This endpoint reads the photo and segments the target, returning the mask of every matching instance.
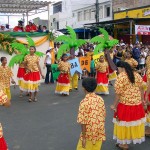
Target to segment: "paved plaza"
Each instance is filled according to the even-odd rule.
[[[5,137],[7,141],[9,146],[9,150],[76,150],[76,147],[78,140],[80,132],[80,127],[76,122],[79,103],[84,98],[84,94],[81,85],[81,81],[79,81],[79,90],[71,92],[69,97],[64,97],[54,94],[56,84],[48,85],[42,84],[40,87],[40,91],[38,97],[38,102],[33,102],[31,103],[27,102],[28,98],[27,96],[22,97],[24,98],[19,98],[19,88],[14,89],[13,86],[11,90],[12,92],[12,106],[9,108],[0,108],[0,120],[3,125]],[[115,142],[112,138],[113,132],[113,122],[112,124],[113,113],[109,107],[112,103],[114,98],[114,92],[113,87],[110,87],[110,96],[103,96],[105,103],[107,112],[106,123],[106,132],[107,140],[103,144],[102,150],[118,150],[115,146]],[[131,145],[130,150],[150,150],[150,138],[146,138],[146,142],[140,145],[139,144],[135,145],[136,146]]]

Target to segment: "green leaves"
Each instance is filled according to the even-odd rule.
[[[55,41],[60,42],[70,42],[70,37],[69,37],[66,35],[61,35],[55,39],[57,40]]]
[[[108,32],[104,29],[103,28],[99,28],[99,32],[101,32],[102,33],[105,40],[108,41],[109,40],[109,36]]]
[[[99,54],[101,51],[102,53],[104,49],[104,45],[100,44],[99,44],[95,47],[94,51],[94,55]]]
[[[28,36],[27,35],[27,39],[26,37],[29,47],[31,46],[35,46],[35,44],[32,38]]]
[[[9,63],[9,67],[14,67],[15,64],[19,64],[23,62],[24,60],[25,55],[22,54],[18,54],[18,55],[13,56],[10,61]]]
[[[75,29],[70,28],[72,27],[67,26],[66,28],[68,32],[69,33],[71,38],[75,40],[76,40],[76,34],[74,30]]]
[[[80,47],[85,44],[86,44],[86,41],[81,39],[77,39],[77,46]]]
[[[24,45],[20,43],[15,42],[11,44],[11,46],[12,48],[17,50],[18,51],[23,54],[26,54],[27,50],[27,49]]]
[[[113,47],[119,43],[120,42],[116,39],[114,39],[109,41],[108,42],[108,47]]]
[[[71,49],[70,48],[68,44],[64,44],[62,45],[61,45],[58,51],[57,55],[57,59],[60,59],[63,54],[67,52],[69,52],[67,51]]]
[[[96,43],[101,44],[99,43],[104,43],[105,41],[104,37],[96,36],[94,37],[89,41],[92,43]]]

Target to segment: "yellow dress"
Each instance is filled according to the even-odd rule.
[[[26,55],[24,59],[24,63],[28,72],[26,70],[25,76],[24,74],[23,80],[20,86],[20,88],[22,91],[29,92],[38,92],[39,90],[40,78],[40,74],[38,66],[39,61],[39,57],[38,56],[34,54],[35,55],[29,55],[31,54],[27,55]]]
[[[5,90],[4,90],[7,95],[8,99],[11,100],[10,84],[10,80],[13,76],[13,74],[10,68],[7,66],[6,67],[0,66],[0,82],[5,86]]]
[[[146,119],[144,110],[141,99],[141,95],[140,88],[142,88],[142,80],[141,76],[137,73],[134,73],[135,78],[135,82],[133,85],[129,80],[127,74],[124,72],[123,72],[119,74],[115,83],[115,93],[119,95],[119,102],[117,108],[117,110],[114,116],[113,122],[114,124],[114,134],[113,138],[120,144],[129,144],[133,142],[134,144],[139,143],[139,144],[145,141],[145,125]]]
[[[64,94],[69,95],[70,81],[69,77],[70,71],[70,67],[71,67],[69,62],[60,61],[58,65],[58,69],[60,70],[60,74],[58,78],[56,87],[55,92],[57,94]]]
[[[70,73],[70,90],[75,89],[79,88],[78,87],[78,77],[79,79],[78,73],[74,73],[74,75],[72,77]]]
[[[105,122],[106,112],[104,102],[104,100],[99,96],[94,93],[90,93],[85,96],[85,97],[80,103],[78,115],[77,122],[80,124],[85,124],[86,126],[86,135],[85,133],[86,141],[86,148],[84,149],[82,147],[82,141],[83,137],[81,132],[79,142],[77,146],[77,150],[96,150],[100,150],[102,145],[102,141],[106,140],[105,133]]]

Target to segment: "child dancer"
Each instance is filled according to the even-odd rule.
[[[96,93],[99,94],[103,94],[107,95],[109,94],[108,85],[108,76],[107,78],[108,74],[108,66],[107,62],[105,62],[104,56],[100,56],[100,62],[98,62],[95,68],[97,72],[96,75],[97,80],[97,84]]]
[[[77,122],[80,124],[81,124],[81,132],[79,141],[77,146],[77,150],[101,150],[102,142],[106,139],[105,134],[105,122],[106,112],[105,108],[104,101],[101,97],[95,94],[94,91],[95,90],[97,85],[96,80],[97,79],[91,78],[84,78],[82,82],[82,86],[86,95],[85,97],[80,103],[79,109]]]
[[[3,83],[4,87],[5,85],[5,92],[7,95],[9,101],[11,98],[10,85],[10,81],[11,79],[11,83],[14,84],[15,84],[15,82],[13,78],[12,79],[13,75],[13,74],[11,70],[7,65],[7,58],[5,57],[1,57],[1,61],[0,72],[0,82]]]
[[[137,67],[138,66],[138,62],[134,59],[132,57],[132,52],[128,52],[130,51],[126,52],[126,57],[125,62],[127,62],[133,69]]]
[[[69,95],[70,82],[69,78],[70,70],[70,64],[71,63],[67,62],[68,57],[67,54],[63,54],[62,59],[63,60],[58,63],[58,69],[60,70],[60,74],[58,78],[56,87],[55,92],[56,93],[66,96],[67,95]]]
[[[42,77],[44,80],[44,77],[41,71],[41,69],[39,63],[39,58],[36,54],[35,56],[36,48],[33,46],[31,46],[30,49],[30,54],[25,56],[24,60],[24,64],[25,66],[26,72],[23,79],[21,87],[22,92],[23,91],[25,91],[29,93],[29,100],[27,101],[31,102],[33,101],[36,102],[37,100],[37,93],[39,89],[40,75],[40,73]]]
[[[4,85],[3,87],[2,83],[0,83],[0,105],[7,107],[10,106],[10,102],[7,97],[7,96],[4,92]],[[6,142],[3,136],[3,132],[1,122],[0,125],[0,150],[8,150]]]

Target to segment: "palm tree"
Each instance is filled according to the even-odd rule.
[[[12,43],[11,46],[14,50],[15,48],[16,53],[17,52],[15,56],[12,57],[9,63],[9,67],[14,67],[15,64],[19,64],[23,62],[26,55],[27,55],[31,52],[29,52],[29,47],[31,46],[35,46],[35,44],[32,38],[28,36],[27,37],[28,46],[26,46],[23,44],[16,42]],[[35,54],[40,57],[41,57],[45,54],[44,53],[37,51],[36,50]]]
[[[74,56],[75,54],[75,52],[78,48],[86,43],[86,41],[82,39],[77,39],[75,31],[70,27],[68,25],[66,28],[69,34],[70,35],[62,35],[57,38],[56,39],[57,42],[63,42],[63,43],[60,47],[57,54],[57,59],[60,59],[64,52],[65,53],[70,52],[70,54]]]
[[[102,36],[96,36],[89,41],[92,43],[93,43],[97,44],[94,50],[94,54],[98,54],[103,51],[105,50],[103,49],[110,49],[116,45],[116,43],[117,45],[119,41],[116,39],[114,39],[110,40],[109,37],[108,33],[105,29],[101,28],[99,28],[99,32],[102,33]]]

